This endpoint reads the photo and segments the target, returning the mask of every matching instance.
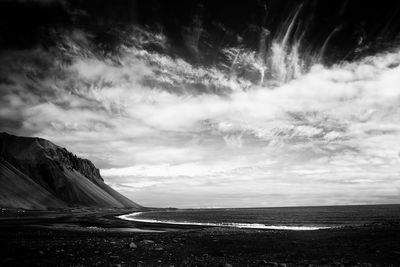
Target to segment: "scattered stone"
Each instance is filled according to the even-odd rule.
[[[260,266],[265,266],[267,263],[267,261],[263,260],[259,261],[258,261],[257,265]]]
[[[136,249],[137,247],[137,245],[133,242],[132,241],[129,245],[129,248],[132,249]]]
[[[141,246],[145,246],[154,245],[155,243],[154,241],[150,240],[143,240],[139,242],[138,245]]]
[[[264,260],[258,262],[258,266],[267,267],[278,267],[280,266],[279,263],[275,262],[268,262]]]

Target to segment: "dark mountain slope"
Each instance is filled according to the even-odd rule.
[[[79,158],[66,150],[46,140],[39,138],[19,137],[0,132],[0,207],[35,209],[60,208],[71,206],[76,206],[128,208],[140,208],[140,206],[120,194],[104,183],[99,171],[89,160]]]
[[[61,208],[66,206],[67,204],[57,198],[35,182],[29,177],[18,170],[6,161],[0,159],[0,205],[3,207],[13,208],[34,209]]]

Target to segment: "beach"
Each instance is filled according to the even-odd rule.
[[[266,230],[213,227],[175,226],[162,224],[134,223],[116,218],[133,211],[127,210],[85,210],[42,212],[3,212],[1,217],[0,232],[0,242],[1,266],[205,266],[375,266],[400,266],[400,224],[393,222],[369,224],[356,227],[345,227],[310,231]]]

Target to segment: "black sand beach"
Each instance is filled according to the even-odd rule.
[[[373,224],[356,227],[348,227],[311,231],[252,230],[228,228],[189,228],[182,226],[178,228],[160,224],[138,224],[117,219],[117,215],[129,213],[129,210],[77,210],[60,212],[3,212],[1,217],[0,232],[0,242],[1,266],[227,266],[400,266],[400,223]]]

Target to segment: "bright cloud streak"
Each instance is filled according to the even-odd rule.
[[[399,197],[400,183],[397,178],[400,171],[398,142],[400,135],[400,52],[396,51],[379,54],[359,61],[327,67],[316,65],[292,81],[272,86],[255,84],[244,78],[228,74],[222,69],[197,67],[182,60],[145,50],[138,45],[130,47],[123,47],[117,63],[114,59],[99,58],[87,52],[83,56],[80,49],[71,50],[72,64],[66,64],[52,60],[53,55],[41,50],[10,53],[2,56],[2,67],[12,60],[16,62],[11,69],[2,69],[1,73],[9,78],[0,84],[1,96],[0,115],[4,130],[16,133],[41,136],[64,146],[80,155],[93,160],[109,183],[143,205],[160,206],[208,207],[213,206],[267,206],[363,203],[393,203]],[[157,42],[164,43],[162,34],[154,37]],[[77,35],[81,40],[85,35]],[[42,64],[38,66],[39,57]]]

